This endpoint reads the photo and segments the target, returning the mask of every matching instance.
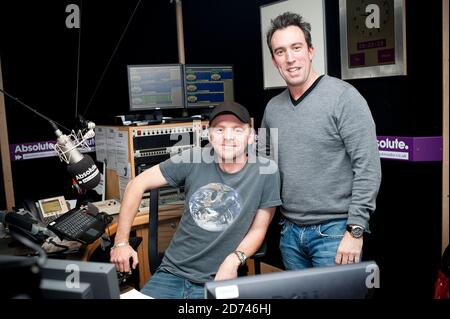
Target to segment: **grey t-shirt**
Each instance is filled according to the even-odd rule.
[[[212,280],[220,265],[228,254],[234,251],[243,239],[248,231],[256,214],[257,209],[281,205],[279,190],[280,186],[278,168],[270,174],[259,168],[267,165],[267,160],[262,158],[254,163],[248,162],[241,171],[231,174],[223,172],[217,163],[213,162],[207,163],[203,160],[199,163],[180,163],[181,159],[192,158],[193,150],[186,153],[175,156],[160,164],[161,172],[171,186],[177,186],[184,185],[186,194],[185,209],[178,229],[165,253],[161,267],[172,273],[183,277],[194,282],[202,283]]]

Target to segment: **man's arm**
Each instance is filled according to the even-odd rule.
[[[116,233],[114,246],[111,250],[111,262],[115,263],[117,270],[124,272],[129,272],[129,258],[132,257],[133,261],[133,269],[135,268],[138,262],[137,254],[128,243],[131,228],[134,218],[137,213],[144,192],[164,186],[168,184],[161,172],[159,165],[156,165],[140,174],[129,182],[125,191],[123,200],[121,204],[117,231]]]
[[[242,251],[247,256],[252,256],[259,248],[262,244],[271,221],[274,215],[276,207],[258,209],[249,231],[236,249],[238,251]],[[237,276],[237,271],[240,265],[240,260],[234,252],[227,256],[220,266],[214,280],[222,280],[236,278]]]
[[[342,264],[359,263],[360,261],[363,244],[363,237],[358,238],[354,238],[348,231],[345,231],[344,235],[337,250],[335,261],[338,264]]]
[[[349,207],[347,224],[360,226],[367,230],[370,216],[375,209],[377,196],[381,180],[381,167],[377,143],[375,124],[367,104],[363,97],[354,88],[347,90],[347,94],[343,101],[340,116],[338,116],[340,133],[351,161],[353,174],[352,199]],[[339,264],[343,264],[359,262],[363,244],[363,237],[355,238],[347,231],[346,231],[337,251],[335,262]]]
[[[345,150],[349,156],[353,173],[353,180],[351,194],[351,200],[348,211],[348,224],[363,226],[367,231],[370,215],[374,212],[376,205],[376,200],[381,180],[381,165],[377,142],[376,127],[367,103],[357,90],[352,87],[346,90],[345,94],[341,99],[337,123],[340,135],[345,146]]]

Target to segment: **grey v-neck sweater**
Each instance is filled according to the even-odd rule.
[[[277,161],[281,173],[283,206],[281,210],[284,216],[299,225],[317,224],[340,218],[348,218],[347,223],[360,225],[368,229],[369,216],[375,209],[377,195],[381,179],[381,169],[374,122],[366,101],[353,86],[339,79],[325,75],[319,80],[315,87],[304,95],[298,105],[293,105],[288,89],[269,101],[265,111],[261,126],[263,128],[274,128],[278,130],[278,138],[270,156]],[[260,144],[267,139],[263,131],[259,131],[260,150],[266,146]],[[272,144],[276,134],[271,134]]]

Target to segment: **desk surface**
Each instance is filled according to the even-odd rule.
[[[149,216],[148,212],[141,212],[136,215],[131,228],[136,232],[136,236],[141,237],[142,241],[137,250],[139,263],[138,265],[139,271],[139,283],[141,288],[151,277],[148,253],[148,232]],[[158,217],[158,222],[169,222],[179,220],[183,213],[184,209],[184,204],[177,204],[175,205],[163,205],[159,206]],[[0,254],[7,255],[28,255],[34,252],[33,250],[22,246],[10,238],[0,240]],[[101,245],[101,239],[97,239],[95,242],[87,246],[76,253],[68,255],[63,255],[66,259],[71,259],[89,261],[94,251]],[[114,236],[117,230],[117,225],[118,215],[114,215],[113,223],[105,230],[111,237]]]

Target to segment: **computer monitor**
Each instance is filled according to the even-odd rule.
[[[113,263],[86,262],[71,260],[48,259],[41,270],[42,278],[40,286],[43,298],[61,298],[65,299],[80,298],[111,299],[120,299],[120,293],[117,272]]]
[[[205,284],[205,298],[208,299],[363,299],[372,297],[374,289],[379,287],[379,269],[375,262],[364,262],[356,264],[342,265],[327,267],[312,268],[301,270],[279,272],[245,277],[240,277],[236,279],[220,281],[213,281]]]
[[[119,282],[117,272],[113,264],[106,263],[84,262],[72,260],[47,259],[43,265],[34,257],[0,255],[0,270],[2,274],[2,287],[0,290],[0,299],[20,298],[21,299],[38,299],[42,298],[55,299],[86,299],[90,298],[103,299],[116,299],[120,298]]]
[[[186,108],[211,108],[225,101],[234,101],[233,67],[230,65],[185,65],[184,74],[184,78],[186,97]]]
[[[128,79],[130,106],[130,111],[139,111],[156,110],[184,108],[184,102],[183,69],[180,64],[165,64],[163,65],[130,65],[127,67],[128,73]]]

